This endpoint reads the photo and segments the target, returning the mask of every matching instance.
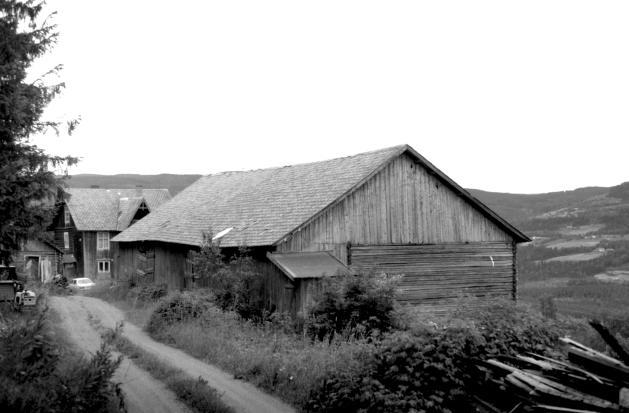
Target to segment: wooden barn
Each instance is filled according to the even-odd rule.
[[[113,276],[113,260],[116,253],[116,244],[111,244],[110,239],[156,209],[170,198],[168,189],[142,189],[66,188],[61,196],[56,215],[50,228],[54,233],[56,247],[63,251],[62,263],[63,267],[63,274],[70,278],[75,277],[84,277]]]
[[[15,255],[14,263],[17,269],[18,275],[24,279],[31,281],[48,282],[57,274],[62,272],[62,261],[63,251],[56,246],[52,242],[36,239],[27,239],[21,246],[20,250]]]
[[[282,311],[303,311],[311,299],[320,277],[348,271],[358,272],[375,271],[402,275],[399,301],[415,304],[446,304],[463,294],[516,297],[516,244],[529,241],[527,237],[472,196],[409,146],[403,145],[357,155],[313,163],[250,171],[221,173],[203,177],[176,196],[157,211],[112,239],[118,244],[116,260],[117,273],[127,277],[137,273],[148,275],[157,283],[165,283],[174,288],[187,288],[193,285],[187,258],[189,252],[201,245],[203,232],[209,230],[220,238],[220,247],[227,251],[244,245],[249,248],[266,280],[267,304]]]

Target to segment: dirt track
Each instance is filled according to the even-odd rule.
[[[128,359],[126,357],[117,371],[114,380],[122,383],[122,387],[125,397],[125,402],[129,413],[174,412],[189,412],[185,405],[179,402],[174,394],[161,382],[156,380],[145,371],[141,369]],[[70,339],[80,348],[88,354],[93,354],[100,348],[101,342],[100,335],[88,321],[88,311],[76,297],[51,297],[48,304],[61,316],[63,329],[67,332]]]
[[[234,379],[233,376],[211,365],[205,363],[179,350],[155,341],[140,329],[132,324],[125,321],[123,333],[130,341],[175,367],[189,373],[192,378],[201,377],[222,394],[223,401],[240,413],[295,413],[294,409],[281,401],[265,393],[248,383]],[[51,297],[50,304],[61,316],[64,321],[64,326],[73,340],[82,348],[92,353],[97,350],[100,344],[100,337],[87,320],[88,313],[98,320],[104,327],[111,328],[115,327],[116,323],[124,319],[123,313],[115,307],[99,299],[81,296]],[[125,363],[118,371],[126,373],[117,379],[124,382],[129,381],[123,388],[127,397],[130,412],[169,412],[185,411],[179,402],[175,408],[172,393],[164,388],[163,384],[157,382],[149,376],[145,379],[138,375],[131,375],[127,373],[135,370],[148,375],[128,362],[129,369],[125,371]],[[150,402],[145,408],[138,410],[132,409],[135,391],[141,408],[145,402]],[[145,400],[144,395],[151,389],[156,394]],[[139,384],[140,389],[134,389]]]

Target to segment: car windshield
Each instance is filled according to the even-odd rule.
[[[87,284],[92,282],[88,279],[80,279],[76,281],[78,282],[76,283],[83,284]]]

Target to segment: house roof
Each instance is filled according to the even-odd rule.
[[[528,240],[528,238],[501,218],[422,157],[408,145],[401,145],[356,155],[318,162],[275,168],[236,172],[226,172],[202,177],[156,211],[113,238],[114,242],[157,241],[197,246],[201,244],[204,232],[217,233],[227,228],[234,228],[221,238],[221,247],[274,245],[286,236],[306,224],[329,206],[339,201],[359,187],[388,164],[392,160],[405,152],[430,169],[458,194],[466,199],[518,241]]]
[[[65,201],[78,231],[121,231],[127,228],[141,203],[145,202],[151,212],[171,198],[168,189],[113,189],[91,188],[65,188]]]
[[[43,251],[50,250],[48,251],[53,251],[57,253],[63,253],[63,251],[59,248],[52,242],[46,240],[40,239],[36,239],[28,238],[23,244],[20,249],[22,252]]]
[[[321,278],[329,276],[335,276],[341,274],[345,275],[350,274],[350,270],[346,266],[327,251],[319,252],[303,252],[281,253],[266,253],[269,260],[273,263],[285,274],[292,280],[307,278]]]

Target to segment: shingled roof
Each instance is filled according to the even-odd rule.
[[[77,230],[82,231],[121,231],[127,228],[139,206],[144,201],[151,212],[171,198],[169,191],[165,189],[113,189],[91,188],[65,188],[65,200]]]
[[[528,240],[526,236],[515,229],[431,165],[407,144],[346,157],[312,163],[266,169],[236,172],[227,172],[204,176],[181,192],[157,211],[151,214],[112,239],[116,242],[157,241],[197,246],[202,242],[203,232],[211,231],[215,234],[228,228],[234,228],[221,238],[221,247],[273,245],[331,204],[358,187],[385,166],[390,160],[407,152],[429,167],[439,176],[443,175],[445,182],[475,205],[485,214],[517,239]]]

